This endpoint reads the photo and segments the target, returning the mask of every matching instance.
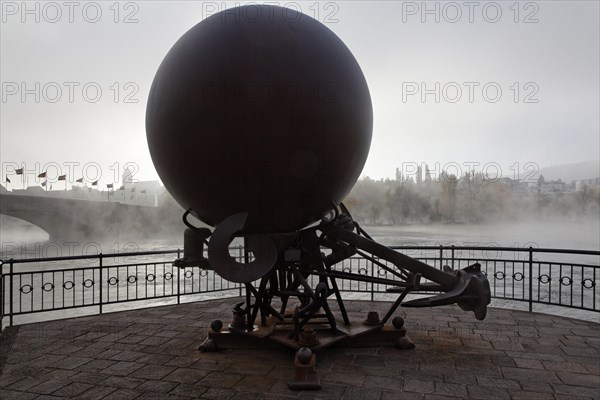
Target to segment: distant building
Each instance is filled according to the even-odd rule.
[[[585,186],[591,189],[600,189],[600,177],[596,177],[598,178],[588,179],[584,179],[575,181],[575,190],[578,191],[582,190]]]

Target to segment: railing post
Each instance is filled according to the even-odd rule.
[[[177,304],[180,304],[179,285],[179,272],[180,268],[178,266],[177,269],[178,273],[177,286]],[[180,259],[181,257],[181,252],[179,248],[177,250],[177,259]],[[172,263],[172,267],[173,269],[173,265]]]
[[[99,262],[100,276],[99,280],[100,280],[99,294],[100,298],[99,303],[99,313],[102,314],[103,312],[103,282],[104,284],[103,275],[103,257],[102,253],[99,253]]]
[[[244,236],[244,241],[243,248],[241,244],[238,248],[238,252],[239,260],[245,262],[243,263],[248,263],[249,260],[247,251],[246,240]],[[243,293],[242,290],[242,286],[243,285],[239,284],[239,297],[242,297]]]
[[[177,300],[177,304],[180,304],[180,274],[181,268],[177,267]]]
[[[528,295],[529,301],[529,312],[532,312],[533,298],[532,292],[533,284],[533,249],[530,245],[529,250],[529,297]]]
[[[374,284],[375,283],[371,282],[371,301],[374,301]],[[375,263],[371,262],[371,275],[373,278],[374,274],[374,264]]]
[[[9,262],[10,285],[9,292],[10,313],[9,318],[9,325],[12,326],[13,324],[13,289],[14,280],[13,271],[13,259],[11,258]]]
[[[247,265],[250,261],[249,256],[248,245],[246,237],[244,237],[243,248],[243,256],[244,258],[243,262]],[[243,286],[244,285],[240,284],[239,289],[239,296],[242,297],[243,295]],[[247,288],[246,286],[246,290],[247,292]],[[240,251],[242,251],[241,248]]]
[[[439,268],[441,270],[443,270],[443,247],[440,243],[440,247],[439,252],[440,250],[439,259],[439,263],[440,261]]]
[[[451,247],[451,267],[453,271],[454,269],[454,265],[455,251],[455,247],[453,244]]]
[[[1,259],[0,262],[0,333],[3,329],[3,323],[5,312],[5,295],[4,274],[3,272],[4,270],[3,265],[4,267],[4,263]]]

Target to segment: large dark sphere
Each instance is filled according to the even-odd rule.
[[[367,83],[357,61],[341,40],[324,25],[305,15],[289,9],[265,5],[253,5],[230,9],[207,18],[185,33],[170,50],[157,71],[149,95],[146,118],[147,139],[153,162],[166,188],[181,205],[202,221],[213,226],[234,213],[249,212],[244,232],[287,232],[300,229],[319,219],[341,201],[359,177],[367,157],[372,135],[372,106]]]

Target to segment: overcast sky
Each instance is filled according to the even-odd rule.
[[[372,146],[363,174],[374,178],[393,177],[396,167],[410,169],[413,162],[459,166],[466,171],[466,163],[477,162],[494,172],[498,164],[507,177],[528,172],[527,162],[541,167],[599,158],[599,47],[599,1],[586,1],[490,2],[427,3],[428,14],[420,2],[370,1],[324,2],[275,3],[295,7],[323,22],[345,42],[359,62],[369,84],[374,108],[374,128]],[[83,175],[92,181],[100,166],[102,185],[119,180],[126,163],[132,163],[138,180],[158,179],[147,149],[144,121],[148,91],[157,68],[170,47],[186,31],[225,3],[191,1],[173,2],[150,1],[122,2],[116,8],[113,2],[80,2],[70,9],[62,3],[28,2],[29,14],[20,2],[2,2],[1,49],[1,75],[2,87],[0,152],[3,184],[6,172],[23,163],[27,170],[41,169],[54,163],[48,170],[51,179],[65,172],[71,182]],[[423,99],[422,88],[431,91]]]

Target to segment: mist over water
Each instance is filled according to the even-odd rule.
[[[580,250],[600,250],[600,224],[592,219],[565,219],[563,220],[502,222],[475,224],[419,224],[388,226],[362,226],[366,231],[380,243],[391,246],[468,246],[575,249]],[[11,217],[2,215],[0,221],[0,238],[1,246],[0,255],[4,258],[27,258],[84,255],[125,252],[183,249],[183,227],[180,234],[158,235],[154,237],[123,232],[116,236],[74,241],[49,241],[48,234],[41,229],[24,221]]]
[[[502,223],[430,225],[422,224],[384,227],[380,226],[364,227],[368,232],[386,245],[404,245],[408,246],[427,245],[484,246],[519,247],[538,247],[585,250],[600,250],[600,225],[598,221],[584,220],[555,221],[531,221],[509,222]]]

